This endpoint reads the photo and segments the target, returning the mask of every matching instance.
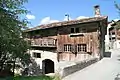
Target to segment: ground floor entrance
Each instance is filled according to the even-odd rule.
[[[54,62],[53,61],[49,59],[46,59],[42,61],[42,69],[44,74],[53,73],[54,73]]]

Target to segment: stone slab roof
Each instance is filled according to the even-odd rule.
[[[42,25],[32,28],[25,30],[23,31],[26,32],[42,29],[45,29],[57,27],[64,26],[77,24],[84,23],[92,22],[101,21],[107,19],[107,16],[103,16],[99,17],[94,17],[88,18],[77,20],[72,20],[68,21],[58,22],[47,24]]]

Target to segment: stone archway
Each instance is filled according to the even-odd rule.
[[[46,59],[42,61],[42,69],[44,74],[53,73],[54,73],[54,62],[53,61],[49,59]]]

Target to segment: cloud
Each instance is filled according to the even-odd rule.
[[[90,18],[88,17],[84,16],[80,16],[75,19],[79,20],[81,19]]]
[[[115,22],[119,21],[120,19],[114,19]]]
[[[35,16],[33,15],[28,14],[26,15],[27,19],[31,20],[29,19],[34,20],[35,18]]]
[[[46,17],[41,20],[39,25],[43,24],[47,24],[57,22],[61,22],[59,20],[55,20],[50,18],[51,17]],[[84,16],[80,16],[75,19],[77,20],[86,18],[90,18],[85,16]],[[62,21],[68,21],[68,17],[66,16],[65,16]],[[71,16],[70,18],[69,16],[69,20],[72,20]]]
[[[49,17],[47,17],[43,18],[40,22],[40,24],[47,24],[57,22],[59,22],[59,20],[53,20]]]

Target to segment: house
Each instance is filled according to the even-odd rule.
[[[120,48],[120,31],[119,27],[120,25],[117,24],[120,24],[120,20],[114,21],[113,19],[112,21],[108,23],[107,32],[106,39],[105,43],[106,41],[106,44],[107,50],[112,49],[116,49]]]
[[[77,61],[81,60],[88,59],[91,57],[98,57],[102,58],[105,50],[104,39],[105,41],[105,36],[107,29],[107,16],[100,16],[97,11],[97,16],[94,17],[77,20],[73,20],[67,21],[59,22],[48,24],[41,25],[36,27],[25,30],[24,33],[26,34],[26,38],[25,39],[31,42],[31,47],[33,48],[29,51],[31,55],[40,66],[40,68],[44,71],[42,72],[46,74],[49,73],[53,73],[56,71],[57,67],[57,63],[61,62],[62,61]],[[95,10],[99,11],[99,6],[95,6]]]

